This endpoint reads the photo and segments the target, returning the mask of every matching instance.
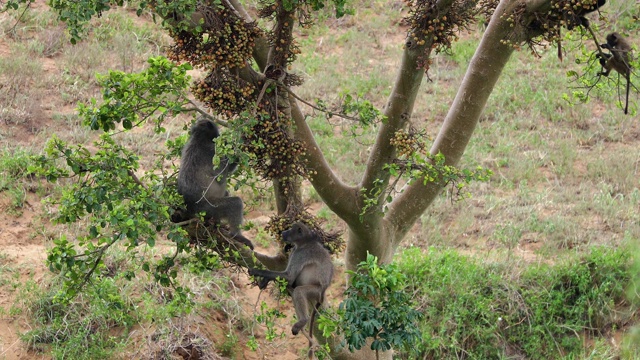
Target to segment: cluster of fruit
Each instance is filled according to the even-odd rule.
[[[255,91],[254,85],[240,78],[229,72],[226,68],[211,71],[204,79],[194,82],[192,89],[194,96],[208,107],[227,118],[231,118],[246,110],[251,100],[252,95]]]
[[[269,179],[276,181],[286,181],[288,177],[292,177],[295,175],[304,175],[306,172],[302,159],[306,151],[304,146],[301,142],[294,140],[288,131],[290,121],[285,121],[286,117],[281,111],[277,117],[265,112],[261,112],[252,124],[254,124],[250,132],[245,135],[243,150],[255,155],[256,163],[255,165],[262,175]]]
[[[398,130],[390,140],[390,144],[396,148],[398,156],[410,157],[413,153],[423,153],[425,150],[425,144],[422,140],[419,135],[412,132],[407,132],[403,130]]]
[[[190,31],[182,30],[170,32],[175,42],[169,50],[169,56],[172,60],[180,62],[188,62],[195,66],[202,67],[207,69],[243,67],[251,56],[255,43],[255,38],[261,35],[260,30],[255,23],[249,23],[236,16],[224,6],[209,8],[202,8],[195,11],[205,14],[203,21],[197,28]]]

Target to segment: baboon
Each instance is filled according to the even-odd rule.
[[[260,289],[264,289],[269,282],[279,277],[287,281],[287,289],[291,295],[298,320],[292,327],[292,334],[297,335],[310,319],[309,339],[311,342],[313,327],[313,322],[319,306],[324,302],[325,292],[331,282],[333,274],[333,266],[329,252],[322,245],[320,236],[314,232],[301,222],[294,224],[292,228],[283,232],[282,236],[285,243],[293,245],[286,270],[281,272],[256,269],[249,269],[249,275],[263,278],[257,283]],[[312,308],[308,309],[310,304]]]
[[[243,203],[240,197],[235,196],[231,197],[226,189],[227,179],[237,168],[237,163],[232,162],[226,157],[222,158],[219,165],[214,167],[212,162],[215,155],[215,144],[213,140],[219,136],[219,129],[213,122],[200,117],[190,129],[190,138],[182,150],[181,165],[178,177],[177,191],[183,196],[186,207],[185,218],[193,218],[203,211],[205,220],[212,220],[219,222],[223,220],[228,223],[232,237],[253,249],[252,243],[242,235],[240,229],[243,219]]]
[[[614,32],[607,35],[605,44],[600,45],[601,48],[610,50],[610,54],[601,53],[604,55],[598,56],[603,71],[598,74],[601,75],[608,76],[613,69],[626,78],[626,96],[624,113],[628,114],[628,103],[631,81],[630,82],[632,68],[630,63],[632,58],[631,47],[625,38],[618,33]]]
[[[589,32],[597,47],[598,45],[598,41],[596,36],[590,26],[590,22],[585,16],[596,11],[601,7],[606,4],[606,0],[597,0],[596,3],[587,5],[577,6],[577,8],[561,9],[566,26],[568,30],[571,30],[577,26],[581,26]],[[558,39],[558,58],[563,61],[561,40]]]
[[[568,22],[567,26],[568,30],[572,30],[576,26],[582,26],[586,29],[590,29],[590,22],[585,16],[595,11],[599,10],[599,8],[606,4],[606,0],[597,0],[596,3],[589,6],[583,7],[579,7],[573,12],[573,16]]]

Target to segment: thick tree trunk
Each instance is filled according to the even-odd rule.
[[[382,218],[377,223],[356,224],[360,226],[349,227],[345,258],[346,266],[348,270],[355,270],[358,264],[366,259],[367,252],[377,257],[380,263],[387,263],[391,262],[395,249],[392,245],[394,243],[395,235],[392,231],[393,227],[389,226]]]
[[[346,348],[340,351],[336,351],[332,350],[331,359],[336,360],[377,360],[375,359],[384,360],[392,360],[394,352],[392,350],[384,352],[379,352],[376,357],[376,352],[370,349],[371,340],[364,346],[360,350],[353,352],[349,352]],[[331,343],[331,349],[336,349],[338,344],[336,343]]]

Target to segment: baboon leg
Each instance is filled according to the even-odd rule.
[[[221,217],[226,219],[230,227],[231,234],[234,235],[240,234],[240,226],[242,225],[243,217],[243,203],[240,197],[227,197],[221,199],[227,199],[226,201],[232,205],[230,206],[227,205],[227,213],[222,215]]]
[[[204,199],[201,202],[201,208],[199,211],[206,211],[206,219],[215,219],[217,223],[221,220],[225,220],[228,224],[230,228],[230,234],[233,239],[247,246],[253,251],[254,247],[251,241],[242,235],[240,229],[243,219],[243,204],[241,198],[237,197],[224,197],[208,202]]]
[[[250,240],[242,235],[241,233],[238,233],[233,236],[233,239],[239,242],[248,247],[252,250],[254,249],[254,246]]]
[[[310,311],[310,305],[313,306],[320,302],[321,294],[321,287],[317,285],[305,285],[303,286],[299,286],[295,288],[292,295],[294,306],[298,320],[292,327],[292,334],[297,335],[303,328],[309,320],[309,317],[313,315]]]
[[[215,219],[216,221],[225,220],[229,224],[232,236],[240,232],[239,228],[242,222],[243,216],[243,205],[242,200],[238,197],[223,197],[215,199],[209,201],[205,198],[200,199],[196,206],[197,207],[194,212],[197,213],[204,211],[206,214],[205,219]]]

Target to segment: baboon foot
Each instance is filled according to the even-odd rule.
[[[236,233],[238,234],[233,235],[233,239],[248,247],[252,250],[254,250],[254,246],[250,240],[242,235],[241,233]]]
[[[292,333],[293,335],[297,335],[304,327],[306,324],[308,320],[306,319],[302,319],[295,323],[292,328]]]
[[[177,223],[188,220],[189,218],[187,215],[186,209],[180,208],[176,208],[178,209],[174,209],[174,211],[170,218],[171,222],[176,223]]]

